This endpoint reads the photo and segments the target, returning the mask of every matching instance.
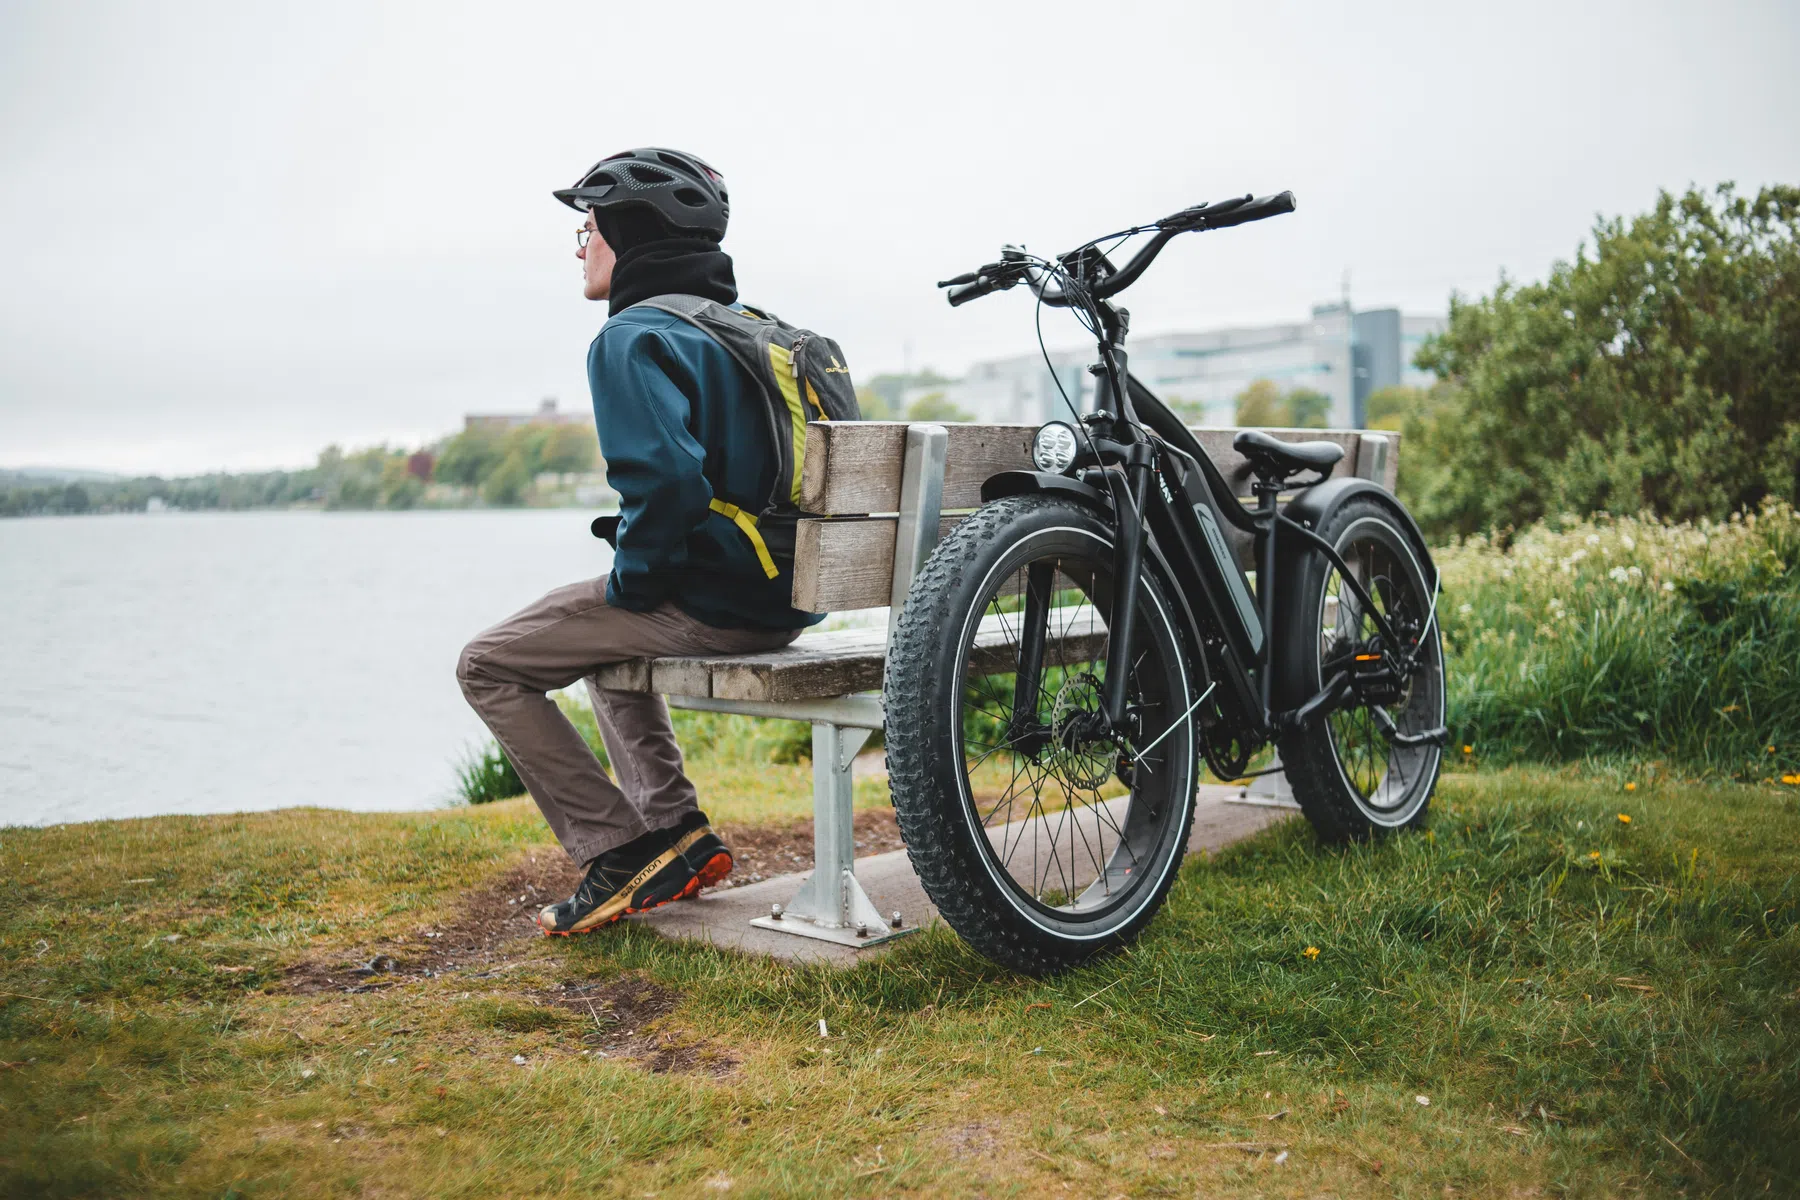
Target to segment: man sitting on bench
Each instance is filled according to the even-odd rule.
[[[586,299],[609,301],[609,318],[590,347],[588,365],[598,433],[611,484],[622,500],[611,575],[559,588],[476,637],[464,648],[456,671],[464,693],[508,755],[565,851],[586,873],[574,896],[537,914],[545,933],[578,934],[717,884],[732,870],[731,852],[711,830],[687,776],[662,696],[598,687],[591,674],[603,665],[643,656],[752,653],[780,648],[822,618],[791,608],[792,563],[771,579],[744,529],[716,509],[770,494],[778,467],[758,386],[722,345],[675,315],[636,304],[656,296],[683,293],[735,306],[737,295],[731,258],[720,249],[729,209],[722,176],[694,156],[650,147],[605,158],[556,197],[588,216],[578,238]],[[546,694],[584,678],[617,783]]]

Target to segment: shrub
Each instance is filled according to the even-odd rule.
[[[1519,285],[1503,279],[1493,295],[1469,304],[1453,299],[1448,328],[1421,349],[1416,362],[1448,383],[1452,402],[1446,416],[1407,432],[1406,461],[1433,463],[1435,474],[1417,506],[1421,521],[1433,536],[1515,526],[1564,512],[1650,512],[1677,520],[1722,519],[1771,495],[1800,504],[1800,188],[1776,186],[1742,198],[1727,184],[1714,194],[1661,195],[1652,213],[1597,223],[1591,252],[1579,247],[1572,263],[1558,263],[1543,283]]]
[[[496,744],[490,742],[486,748],[469,753],[457,768],[457,795],[468,804],[482,804],[515,797],[527,792],[511,761]]]
[[[807,762],[811,760],[811,727],[808,723],[687,710],[671,710],[671,720],[679,744],[687,761],[708,760],[740,764]],[[468,804],[480,804],[520,796],[527,791],[510,760],[492,740],[482,750],[469,753],[457,768],[457,795]],[[584,690],[577,689],[556,694],[557,704],[603,766],[611,769],[609,756]],[[869,745],[879,745],[879,733]]]
[[[1449,652],[1449,716],[1454,737],[1486,759],[1652,755],[1704,771],[1761,779],[1800,769],[1800,518],[1787,503],[1770,499],[1759,511],[1723,522],[1674,523],[1602,516],[1533,525],[1503,549],[1496,537],[1478,536],[1437,554],[1445,585],[1439,608]]]

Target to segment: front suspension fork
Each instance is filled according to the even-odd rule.
[[[1120,536],[1115,549],[1113,610],[1107,614],[1109,640],[1106,666],[1105,709],[1111,729],[1131,735],[1137,732],[1128,727],[1129,703],[1127,688],[1145,537],[1143,514],[1151,468],[1148,461],[1127,464],[1125,479],[1113,481],[1115,496],[1123,488],[1129,493],[1129,503],[1114,502]]]
[[[1047,627],[1055,565],[1047,562],[1034,562],[1028,567],[1023,624],[1015,680],[1015,692],[1012,721],[1016,729],[1023,730],[1035,723],[1040,699],[1041,676],[1047,638]]]

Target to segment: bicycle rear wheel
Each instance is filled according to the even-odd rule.
[[[1111,527],[1092,511],[1065,501],[1027,495],[995,502],[964,522],[942,543],[912,587],[886,668],[887,750],[894,805],[916,871],[941,915],[974,949],[1003,964],[1033,974],[1071,965],[1130,940],[1155,913],[1173,882],[1191,827],[1197,767],[1187,649],[1165,587],[1148,571],[1142,579],[1126,690],[1136,730],[1128,740],[1112,738],[1103,703],[1113,606]]]
[[[1289,707],[1302,703],[1342,672],[1354,682],[1346,702],[1306,728],[1281,738],[1280,756],[1296,799],[1319,835],[1327,841],[1361,840],[1424,823],[1441,764],[1442,748],[1437,742],[1405,743],[1444,726],[1445,673],[1424,552],[1387,502],[1356,498],[1335,511],[1317,532],[1332,544],[1374,606],[1366,607],[1339,569],[1319,554],[1307,554],[1291,585],[1290,625],[1284,625],[1282,682]],[[1374,618],[1377,611],[1402,644],[1388,645]],[[1395,669],[1405,659],[1415,664],[1409,673]]]

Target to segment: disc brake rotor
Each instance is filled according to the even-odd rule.
[[[1118,746],[1109,738],[1102,703],[1102,686],[1092,673],[1085,672],[1066,679],[1052,703],[1049,755],[1051,769],[1072,786],[1087,790],[1099,789],[1112,777],[1118,760]]]

